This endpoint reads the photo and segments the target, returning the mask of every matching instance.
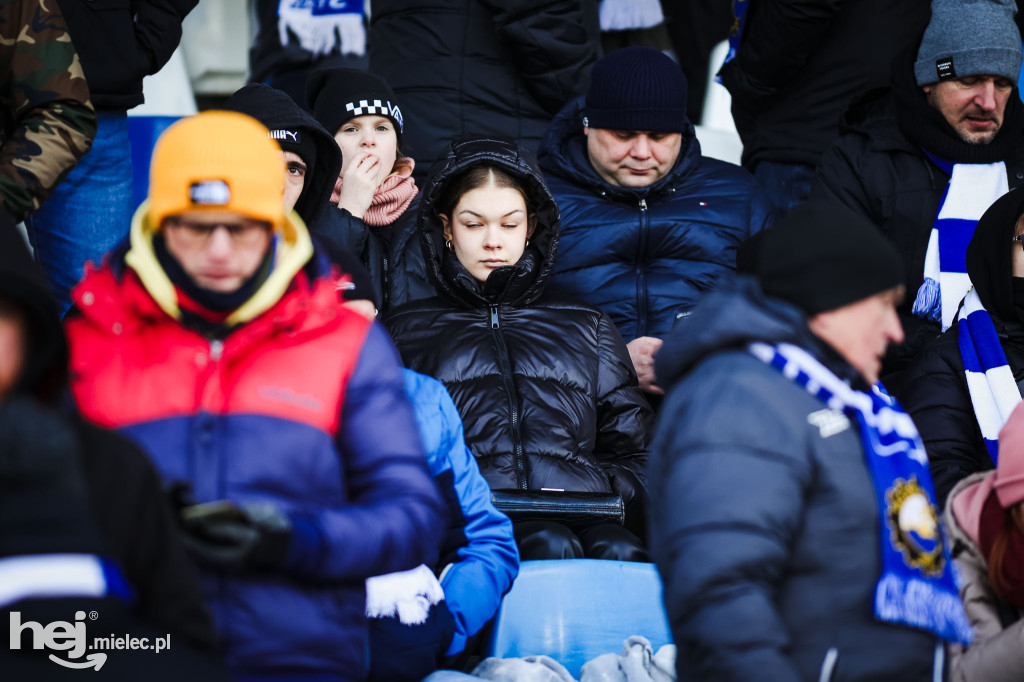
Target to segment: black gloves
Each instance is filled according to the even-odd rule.
[[[192,557],[205,568],[227,573],[282,571],[291,539],[291,523],[287,515],[272,505],[266,503],[237,506],[228,500],[182,507],[180,513],[183,529],[182,541]]]

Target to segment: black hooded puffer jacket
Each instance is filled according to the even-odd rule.
[[[640,391],[624,341],[607,316],[585,304],[546,297],[541,293],[555,257],[559,226],[558,209],[531,154],[509,140],[481,139],[455,142],[433,169],[420,205],[419,222],[428,270],[441,296],[409,303],[394,310],[384,319],[408,368],[439,378],[446,385],[465,422],[465,439],[477,458],[483,474],[493,489],[553,489],[620,493],[627,505],[642,496],[651,411]],[[494,269],[483,285],[474,279],[447,248],[435,205],[446,183],[469,167],[484,163],[498,166],[524,182],[538,225],[523,256],[515,265]]]
[[[949,330],[928,344],[909,368],[906,386],[901,401],[914,420],[926,447],[939,504],[944,505],[947,496],[958,481],[975,472],[992,469],[994,465],[984,443],[969,393],[959,346],[959,327],[955,323]],[[1024,322],[1017,310],[1024,311],[1024,279],[1012,277],[1012,250],[1020,247],[1011,241],[1017,220],[1024,212],[1024,189],[1014,189],[996,201],[978,222],[967,252],[967,271],[982,303],[991,316],[1008,362],[1019,389],[1024,389]]]

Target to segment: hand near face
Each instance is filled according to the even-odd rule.
[[[347,209],[353,216],[362,219],[370,205],[378,186],[378,182],[381,169],[381,158],[375,154],[368,152],[364,152],[356,156],[351,163],[347,164],[340,179],[341,183],[340,192],[337,184],[331,199],[340,208]]]
[[[639,381],[639,387],[643,391],[658,395],[664,395],[664,390],[655,384],[656,379],[654,369],[654,356],[663,344],[663,340],[653,337],[640,337],[628,343],[627,348]]]

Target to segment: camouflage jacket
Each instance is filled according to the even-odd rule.
[[[18,222],[41,204],[89,148],[96,132],[96,120],[82,68],[55,0],[0,0],[0,206]]]

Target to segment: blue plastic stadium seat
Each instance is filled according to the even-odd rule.
[[[662,584],[654,564],[583,559],[570,560],[523,561],[512,588],[504,599],[495,620],[488,655],[503,658],[533,655],[548,655],[563,665],[576,678],[585,662],[605,653],[620,653],[625,639],[631,635],[642,635],[650,641],[655,651],[662,645],[671,643],[670,629],[662,601]]]
[[[164,130],[180,118],[176,116],[139,116],[133,115],[128,117],[129,133],[132,153],[134,195],[134,206],[138,207],[146,197],[148,192],[150,160],[155,143]]]

